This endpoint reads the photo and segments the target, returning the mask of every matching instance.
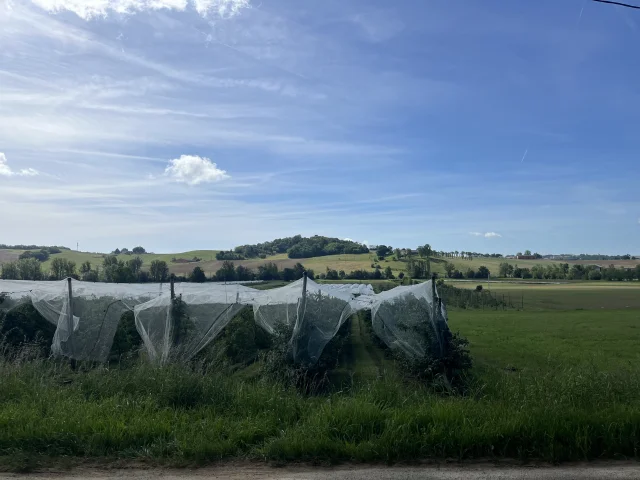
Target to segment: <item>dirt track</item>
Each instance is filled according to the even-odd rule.
[[[271,468],[260,466],[229,466],[187,470],[161,469],[140,469],[110,470],[81,468],[69,473],[50,472],[26,475],[8,474],[0,474],[0,480],[21,478],[31,480],[55,479],[60,480],[77,480],[86,478],[92,480],[124,480],[133,479],[158,480],[200,480],[204,479],[253,480],[317,480],[321,479],[334,480],[425,480],[429,479],[462,480],[515,479],[523,480],[538,479],[550,479],[569,480],[578,479],[593,480],[597,479],[618,480],[640,479],[640,463],[626,463],[617,463],[580,464],[556,467],[548,466],[531,466],[527,467],[513,466],[474,465],[466,466],[453,465],[414,467],[353,467],[319,468],[301,467]]]

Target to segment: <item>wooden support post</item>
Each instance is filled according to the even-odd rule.
[[[174,300],[175,298],[175,274],[171,274],[170,279],[170,290],[171,300]]]
[[[436,280],[436,275],[432,274],[431,278],[432,286],[431,284],[432,294],[432,306],[433,304],[432,311],[432,321],[435,322],[437,317],[436,312],[437,307]]]
[[[72,279],[70,276],[67,280],[68,284],[68,294],[67,317],[67,325],[68,333],[67,344],[69,353],[73,352],[73,339],[72,337],[74,328],[73,305],[73,300]],[[76,368],[76,361],[72,357],[71,362],[71,366],[74,371]]]
[[[306,299],[307,285],[307,274],[306,270],[303,274],[303,287],[302,296],[303,300]]]

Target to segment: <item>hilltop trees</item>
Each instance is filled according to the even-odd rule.
[[[367,246],[350,240],[320,236],[315,236],[308,238],[304,238],[297,234],[296,236],[273,240],[274,241],[250,245],[239,246],[234,249],[234,253],[242,258],[265,258],[271,255],[287,253],[289,258],[308,258],[312,257],[339,254],[353,254],[368,253],[369,250]],[[235,258],[223,258],[231,260]]]
[[[383,259],[387,256],[393,253],[393,251],[392,247],[384,245],[379,245],[376,250],[376,252],[377,256],[381,259]]]
[[[41,262],[45,262],[50,258],[50,254],[48,249],[42,249],[38,251],[26,251],[22,253],[19,257],[20,260],[25,259],[34,258]]]

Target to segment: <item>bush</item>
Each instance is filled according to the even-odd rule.
[[[477,285],[475,289],[475,291],[480,292],[483,290],[483,286],[481,285]]]
[[[34,351],[39,356],[45,357],[49,356],[56,326],[49,322],[40,315],[31,304],[25,304],[19,306],[5,314],[0,313],[0,344],[3,344],[9,356],[15,356],[27,349]]]
[[[39,251],[26,251],[22,253],[19,257],[20,260],[34,258],[40,262],[45,262],[49,259],[50,255],[48,249],[42,249]]]
[[[135,323],[134,313],[130,311],[123,314],[120,320],[115,334],[110,356],[111,361],[127,359],[136,357],[142,344],[142,340],[138,332]]]
[[[304,394],[311,395],[323,392],[330,386],[328,372],[337,366],[340,354],[348,341],[351,325],[351,320],[347,320],[341,327],[335,336],[325,347],[317,363],[312,366],[301,365],[294,362],[291,346],[291,340],[293,333],[293,326],[282,323],[276,325],[274,334],[271,338],[271,348],[260,355],[263,363],[262,374],[266,379],[279,382],[286,387],[293,387]]]
[[[472,359],[468,347],[469,341],[458,333],[452,333],[447,329],[444,333],[444,356],[438,356],[427,354],[424,358],[410,359],[404,356],[397,356],[402,370],[409,376],[437,389],[441,389],[448,393],[461,394],[465,393],[469,385],[470,377],[469,372],[472,367]]]

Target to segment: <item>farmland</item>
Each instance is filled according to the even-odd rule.
[[[307,269],[311,269],[317,274],[324,273],[328,269],[349,273],[357,270],[374,271],[372,266],[377,259],[376,253],[372,250],[370,253],[330,255],[298,259],[289,259],[287,254],[271,255],[263,259],[255,258],[233,261],[236,266],[240,265],[255,271],[259,266],[272,262],[280,269],[291,268],[300,261]],[[445,263],[451,263],[457,269],[464,273],[468,269],[476,270],[481,266],[485,266],[490,270],[492,277],[497,277],[500,264],[504,262],[524,268],[530,268],[537,265],[567,264],[613,266],[632,268],[640,264],[640,260],[565,261],[545,260],[521,260],[485,257],[477,257],[470,260],[458,257],[446,258],[432,256],[430,260],[431,272],[445,277]],[[151,263],[155,260],[167,261],[169,272],[180,276],[188,276],[196,266],[202,268],[207,276],[211,276],[222,267],[223,262],[215,259],[218,250],[194,250],[184,252],[155,254],[149,253],[139,255],[143,262],[142,270],[149,270]],[[101,266],[106,253],[81,252],[70,250],[64,250],[60,253],[51,255],[48,261],[42,263],[42,271],[49,272],[53,259],[60,258],[72,261],[79,267],[83,262],[90,262],[93,267]],[[390,254],[387,258],[378,262],[382,270],[390,267],[394,276],[407,272],[406,257],[399,260]],[[0,265],[17,259],[23,250],[0,250]],[[117,259],[125,261],[135,257],[134,255],[119,254]]]
[[[553,284],[554,283],[491,282],[475,280],[462,282],[449,282],[459,288],[476,288],[479,284],[493,293],[497,298],[501,298],[518,308],[537,311],[550,310],[569,310],[604,309],[608,310],[625,309],[640,309],[640,282],[580,282]]]
[[[640,288],[635,285],[592,284],[542,285],[490,284],[492,293],[525,294],[525,310],[449,309],[450,327],[468,338],[475,365],[466,395],[451,397],[403,376],[396,363],[374,344],[361,317],[354,317],[350,326],[348,341],[331,376],[335,389],[312,397],[255,377],[255,366],[230,372],[173,366],[158,370],[139,362],[126,368],[71,370],[66,364],[43,360],[21,363],[0,361],[3,388],[0,393],[0,463],[10,469],[24,469],[81,458],[132,460],[175,465],[197,465],[229,458],[280,462],[297,461],[330,462],[391,462],[429,458],[471,458],[502,457],[556,461],[638,457],[640,434]],[[458,283],[458,287],[475,287],[476,283]]]

